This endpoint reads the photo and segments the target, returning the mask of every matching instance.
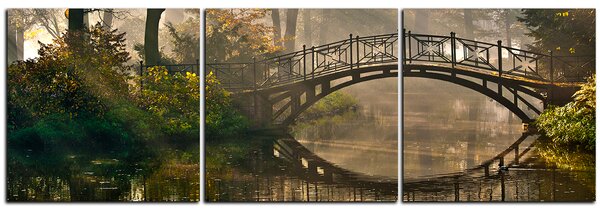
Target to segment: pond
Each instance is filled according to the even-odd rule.
[[[192,158],[185,161],[175,160],[176,156],[183,156],[198,155],[199,150],[197,144],[183,151],[176,149],[162,150],[172,160],[165,160],[166,158],[148,158],[138,162],[127,162],[113,158],[96,158],[88,156],[79,156],[75,155],[63,156],[68,159],[61,165],[52,167],[41,161],[33,159],[24,166],[23,161],[11,161],[8,167],[7,182],[7,197],[8,201],[24,202],[29,201],[57,201],[61,202],[74,201],[147,201],[151,202],[160,201],[172,201],[195,202],[199,201],[199,164],[197,160]],[[27,155],[21,159],[31,158],[33,156]]]
[[[404,84],[403,159],[403,201],[591,201],[595,200],[595,171],[581,171],[557,169],[555,165],[547,164],[537,153],[538,135],[524,134],[524,128],[519,118],[498,103],[474,91],[448,83],[425,79],[407,79]],[[499,155],[503,156],[501,161]]]

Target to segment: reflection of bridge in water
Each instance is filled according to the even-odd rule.
[[[581,82],[594,73],[595,56],[568,57],[534,52],[502,45],[502,40],[495,43],[489,43],[456,37],[453,32],[448,36],[419,34],[403,31],[402,77],[416,77],[440,80],[456,84],[476,91],[498,102],[520,118],[524,122],[532,122],[549,104],[562,105],[572,100],[573,93],[579,89]],[[528,135],[524,135],[501,153],[478,166],[459,173],[447,174],[410,180],[405,179],[403,185],[403,201],[426,200],[456,201],[463,200],[485,200],[482,195],[483,186],[488,183],[489,200],[498,200],[505,201],[505,178],[519,177],[509,175],[531,169],[521,167],[521,158],[532,149],[532,144],[520,150],[520,145]],[[546,198],[538,192],[537,197],[540,200],[555,200]],[[496,173],[490,174],[490,168],[498,169]],[[480,190],[473,196],[473,189]],[[505,159],[513,161],[505,165]],[[541,175],[539,179],[544,179],[548,175]],[[535,187],[524,186],[529,190]],[[493,191],[500,192],[496,197]],[[499,186],[496,191],[492,185]],[[554,190],[547,194],[555,194]],[[541,187],[536,187],[541,193]]]
[[[536,157],[526,157],[535,145],[535,140],[528,144],[522,142],[529,137],[535,137],[527,133],[525,133],[504,151],[477,166],[461,172],[409,179],[403,179],[403,201],[552,201],[573,199],[578,201],[594,199],[585,193],[575,197],[564,194],[573,193],[575,189],[579,192],[583,191],[589,193],[589,189],[584,184],[580,185],[576,184],[572,186],[557,186],[557,177],[563,179],[572,178],[569,172],[559,172],[553,167],[548,168],[539,166]]]
[[[294,169],[303,173],[303,178],[310,182],[331,184],[336,183],[351,186],[356,190],[358,188],[361,192],[357,195],[362,197],[362,189],[366,188],[376,191],[376,193],[391,195],[397,193],[397,178],[394,178],[382,176],[368,175],[351,171],[340,167],[314,154],[293,138],[288,138],[280,139],[276,141],[273,147],[273,155],[278,158],[286,159],[294,165]]]
[[[520,149],[520,146],[526,138],[530,136],[528,133],[524,133],[516,141],[505,150],[477,166],[461,172],[409,179],[404,179],[403,184],[403,200],[408,201],[425,201],[429,199],[432,201],[452,201],[448,199],[451,197],[456,201],[460,201],[465,195],[461,196],[461,192],[466,193],[469,201],[477,200],[482,201],[488,198],[493,201],[494,187],[489,185],[482,196],[482,184],[493,185],[499,177],[501,186],[499,190],[501,195],[501,201],[505,201],[505,172],[509,170],[521,167],[520,163],[520,159],[526,155],[533,147],[535,143],[525,144],[525,149]],[[471,198],[468,191],[476,188],[479,190],[476,197]],[[495,172],[490,174],[490,169],[495,169]],[[511,160],[508,164],[504,164],[507,159]],[[479,186],[474,186],[477,182]]]
[[[224,201],[331,201],[339,202],[370,201],[397,201],[398,187],[397,178],[366,175],[348,170],[335,165],[323,159],[316,155],[290,136],[286,136],[276,139],[268,137],[260,140],[258,149],[249,154],[244,163],[235,167],[239,169],[228,172],[234,177],[224,176],[213,176],[207,180],[207,184],[215,188],[214,194],[207,194],[209,200]]]

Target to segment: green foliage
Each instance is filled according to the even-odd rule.
[[[129,133],[124,125],[116,120],[110,118],[84,115],[73,118],[67,114],[53,114],[43,118],[33,126],[20,129],[15,131],[8,135],[8,140],[9,158],[18,162],[23,166],[36,168],[50,171],[68,166],[71,159],[76,157],[89,160],[101,158],[116,159],[122,161],[131,161],[139,163],[148,157],[148,150],[143,147],[143,142],[137,135]]]
[[[124,51],[124,34],[115,34],[116,31],[106,31],[99,24],[82,36],[75,36],[70,33],[64,35],[49,45],[41,44],[38,58],[25,61],[19,61],[10,65],[8,69],[8,95],[9,127],[16,128],[31,125],[43,117],[50,114],[65,113],[75,117],[82,112],[102,115],[112,103],[128,99],[130,85],[126,82],[131,78],[127,74],[130,67],[124,64],[129,58],[128,53]],[[82,39],[81,41],[74,41],[75,37]]]
[[[588,79],[588,83],[584,84],[580,90],[574,94],[574,101],[569,103],[562,107],[551,107],[542,113],[535,123],[539,130],[551,139],[555,147],[575,151],[595,151],[595,76]]]
[[[134,79],[130,74],[132,70],[126,63],[129,59],[129,54],[125,51],[124,34],[117,34],[115,30],[107,30],[98,24],[84,33],[68,32],[49,45],[41,44],[38,58],[13,63],[8,70],[8,151],[11,168],[53,171],[53,169],[64,171],[75,169],[74,160],[85,166],[99,159],[109,159],[108,161],[119,161],[118,165],[125,167],[134,167],[133,172],[140,168],[155,167],[158,162],[164,162],[154,156],[157,150],[164,151],[165,145],[197,144],[199,135],[199,76],[191,73],[170,75],[164,67],[152,67],[143,79]],[[144,80],[144,88],[140,91],[138,80]],[[197,159],[185,155],[182,160],[190,161]]]
[[[206,112],[205,116],[206,132],[206,136],[211,138],[230,136],[241,133],[248,128],[249,124],[247,119],[236,111],[231,104],[230,96],[229,92],[220,87],[220,83],[211,71],[205,78],[205,108]]]
[[[144,83],[140,99],[140,103],[143,108],[166,123],[162,127],[164,132],[171,135],[186,134],[197,137],[199,129],[199,100],[200,96],[199,77],[194,73],[186,72],[184,75],[180,73],[170,74],[164,66],[156,66],[147,69],[147,73],[141,79]]]
[[[530,31],[529,35],[535,38],[534,44],[528,47],[537,52],[544,52],[553,51],[555,55],[595,55],[595,9],[523,9],[523,18],[519,18],[519,21],[524,22]]]
[[[318,119],[327,116],[341,115],[342,114],[349,111],[354,111],[358,106],[358,101],[352,96],[342,92],[336,91],[326,96],[320,100],[310,107],[304,112],[301,115],[298,119],[300,122],[304,122]]]
[[[294,135],[303,138],[326,140],[336,138],[345,137],[343,136],[337,135],[335,130],[341,124],[351,122],[361,116],[355,111],[358,107],[358,100],[350,95],[340,91],[336,91],[326,96],[314,104],[299,116],[296,123],[291,129]],[[352,137],[356,136],[351,133],[341,133]]]
[[[580,152],[575,152],[566,148],[551,142],[549,138],[545,137],[541,137],[537,139],[536,150],[537,152],[546,162],[551,163],[561,169],[571,170],[586,171],[595,171],[595,154],[592,152],[588,152],[584,153]]]

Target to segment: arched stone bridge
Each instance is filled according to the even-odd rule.
[[[290,125],[298,115],[320,99],[339,89],[362,82],[377,79],[398,76],[398,33],[365,37],[351,36],[345,40],[310,48],[303,46],[302,50],[262,60],[245,63],[220,63],[206,64],[206,71],[214,73],[225,89],[233,92],[233,100],[241,111],[254,122],[254,126],[259,128],[280,127]]]
[[[348,86],[366,81],[390,77],[398,77],[398,33],[362,37],[350,35],[348,39],[315,47],[303,46],[302,50],[252,62],[234,63],[207,63],[205,69],[207,73],[213,72],[224,88],[234,93],[232,98],[238,107],[253,123],[256,128],[284,127],[292,123],[305,110],[320,99],[333,92]],[[595,65],[595,57],[562,57],[528,51],[505,46],[499,41],[495,44],[460,38],[453,33],[449,36],[429,35],[406,33],[402,31],[402,60],[403,76],[436,79],[454,83],[477,91],[497,101],[526,122],[534,120],[548,103],[560,105],[569,101],[572,95],[592,72]]]
[[[503,45],[500,40],[495,43],[490,43],[456,37],[454,32],[448,36],[419,34],[403,31],[403,77],[417,77],[442,80],[466,87],[485,95],[501,104],[515,114],[524,122],[529,122],[535,119],[548,104],[562,105],[570,101],[572,96],[579,88],[581,83],[594,73],[595,61],[595,56],[555,56],[551,53],[538,53]]]

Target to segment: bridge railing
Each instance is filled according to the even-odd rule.
[[[519,49],[504,45],[500,39],[495,43],[484,42],[456,37],[455,33],[451,32],[449,36],[436,35],[416,34],[403,30],[403,46],[404,58],[403,63],[413,64],[414,63],[424,63],[445,64],[454,68],[458,66],[465,68],[473,68],[491,71],[500,77],[525,78],[525,79],[548,82],[582,82],[594,72],[595,62],[595,56],[554,56],[552,52],[544,53],[539,53],[527,50]]]
[[[398,33],[392,34],[388,34],[363,37],[349,35],[348,39],[343,40],[319,46],[308,47],[303,45],[301,50],[257,61],[237,63],[211,63],[205,65],[209,72],[214,72],[225,88],[232,89],[251,89],[264,88],[287,84],[316,78],[340,71],[369,66],[398,62]]]

